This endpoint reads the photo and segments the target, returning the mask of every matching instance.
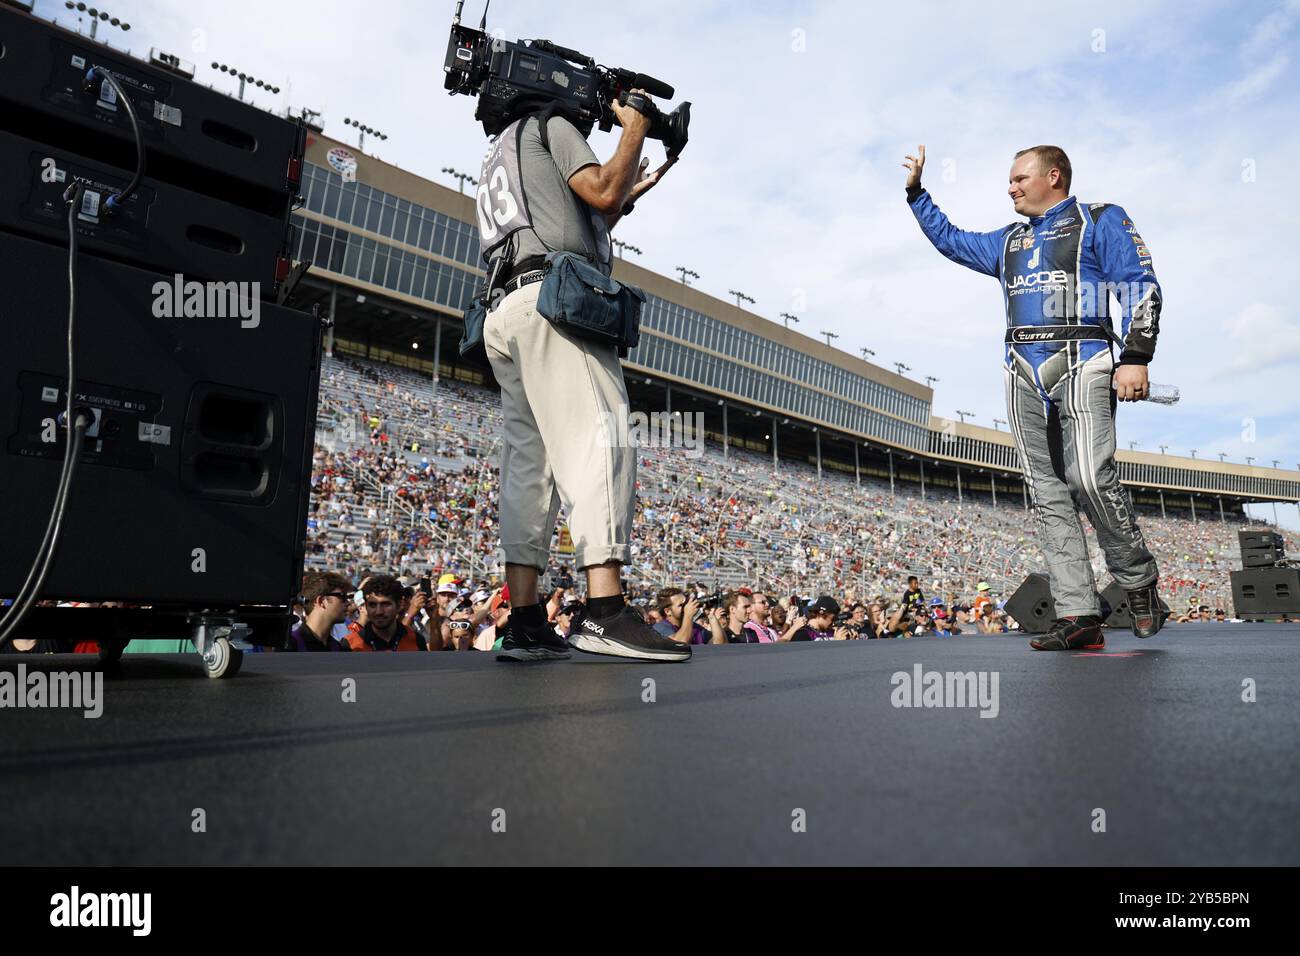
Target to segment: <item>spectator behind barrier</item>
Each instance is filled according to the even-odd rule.
[[[664,619],[654,625],[654,629],[662,635],[682,643],[701,644],[710,643],[710,633],[695,622],[695,617],[700,607],[700,600],[693,595],[688,599],[682,588],[671,587],[660,590],[655,601]]]
[[[300,652],[329,651],[351,651],[350,644],[333,636],[334,626],[344,621],[348,615],[353,588],[349,579],[335,572],[310,572],[305,576],[302,589],[303,605],[306,610],[305,620],[295,625],[291,630],[284,650]]]
[[[368,579],[362,587],[365,615],[364,624],[358,619],[349,628],[348,641],[353,651],[414,651],[427,649],[414,631],[400,623],[404,596],[404,586],[394,577],[387,575],[378,575]]]

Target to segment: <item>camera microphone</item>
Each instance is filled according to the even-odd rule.
[[[671,100],[675,95],[675,88],[660,80],[642,73],[636,73],[632,81],[632,88],[644,90],[648,94],[659,99]]]

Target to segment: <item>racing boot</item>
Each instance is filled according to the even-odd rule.
[[[1105,642],[1101,630],[1103,622],[1100,617],[1093,615],[1081,615],[1056,619],[1047,633],[1030,640],[1030,646],[1035,650],[1091,650],[1104,648]]]
[[[1143,588],[1126,591],[1131,621],[1132,633],[1139,638],[1148,638],[1154,636],[1162,627],[1167,615],[1159,600],[1156,581]]]

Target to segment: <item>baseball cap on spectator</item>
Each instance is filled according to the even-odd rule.
[[[737,589],[739,594],[742,594],[749,597],[753,597],[753,592],[751,588],[747,587],[742,587]]]
[[[990,585],[986,582],[981,581],[977,585],[977,591],[985,591],[990,590]]]
[[[808,606],[807,616],[811,617],[827,613],[837,616],[840,612],[840,606],[832,597],[824,595],[818,598]]]
[[[932,597],[929,602],[930,606],[935,607],[942,607],[944,603],[942,599],[938,597]]]
[[[477,604],[489,600],[491,594],[486,588],[480,588],[472,594],[470,599],[473,604]]]
[[[458,589],[454,574],[444,574],[440,576],[436,590],[436,594],[445,594],[458,595]]]
[[[584,606],[583,602],[577,601],[572,601],[564,604],[558,612],[558,614],[571,615]]]
[[[490,611],[495,612],[503,605],[509,605],[509,595],[508,584],[502,588],[501,593],[492,599]]]

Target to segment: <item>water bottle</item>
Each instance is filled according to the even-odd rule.
[[[1176,405],[1181,397],[1178,386],[1151,383],[1148,388],[1148,394],[1144,400],[1163,405]]]

